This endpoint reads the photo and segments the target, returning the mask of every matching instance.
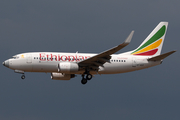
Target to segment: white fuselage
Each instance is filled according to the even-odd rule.
[[[73,53],[66,53],[48,52],[34,52],[30,53],[25,53],[19,54],[10,59],[6,61],[5,61],[9,68],[14,70],[18,70],[26,72],[47,72],[51,73],[54,72],[58,72],[58,64],[62,62],[78,62],[96,55],[96,54]],[[123,54],[113,54],[112,56],[111,54],[111,59],[102,66],[100,66],[98,72],[94,72],[92,71],[89,73],[94,74],[113,74],[129,72],[146,68],[161,64],[161,61],[148,61],[148,56],[125,55]],[[79,71],[68,73],[69,74],[83,74],[84,72],[84,70],[79,70]]]
[[[51,79],[56,80],[69,80],[79,74],[82,76],[81,84],[86,84],[88,80],[91,80],[94,74],[113,74],[129,72],[147,68],[161,64],[163,59],[175,52],[176,51],[172,51],[167,53],[161,54],[163,43],[165,36],[167,30],[168,22],[160,22],[156,27],[147,37],[140,45],[140,46],[133,50],[120,54],[114,54],[129,44],[135,31],[132,31],[122,44],[120,44],[112,48],[102,52],[98,54],[93,54],[77,53],[79,52],[73,53],[51,52],[35,52],[18,54],[11,59],[4,61],[3,65],[11,69],[16,70],[14,72],[24,74],[20,77],[24,80],[25,78],[24,72],[40,72],[51,73]]]

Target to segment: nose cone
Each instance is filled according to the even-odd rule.
[[[2,63],[2,64],[7,67],[9,67],[9,60],[7,60]]]

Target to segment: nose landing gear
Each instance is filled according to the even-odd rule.
[[[21,79],[25,79],[24,71],[18,70],[13,71],[16,73],[22,74]]]
[[[21,77],[21,79],[25,79],[25,75],[23,74]]]

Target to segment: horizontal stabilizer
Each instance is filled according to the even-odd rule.
[[[177,51],[172,51],[170,52],[156,56],[156,57],[149,58],[148,61],[157,61],[162,60],[175,52]]]

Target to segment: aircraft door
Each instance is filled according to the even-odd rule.
[[[33,55],[29,54],[27,56],[27,63],[32,63],[32,56]]]
[[[135,62],[137,62],[135,57],[132,57],[132,67],[136,67],[137,65],[137,63]]]

